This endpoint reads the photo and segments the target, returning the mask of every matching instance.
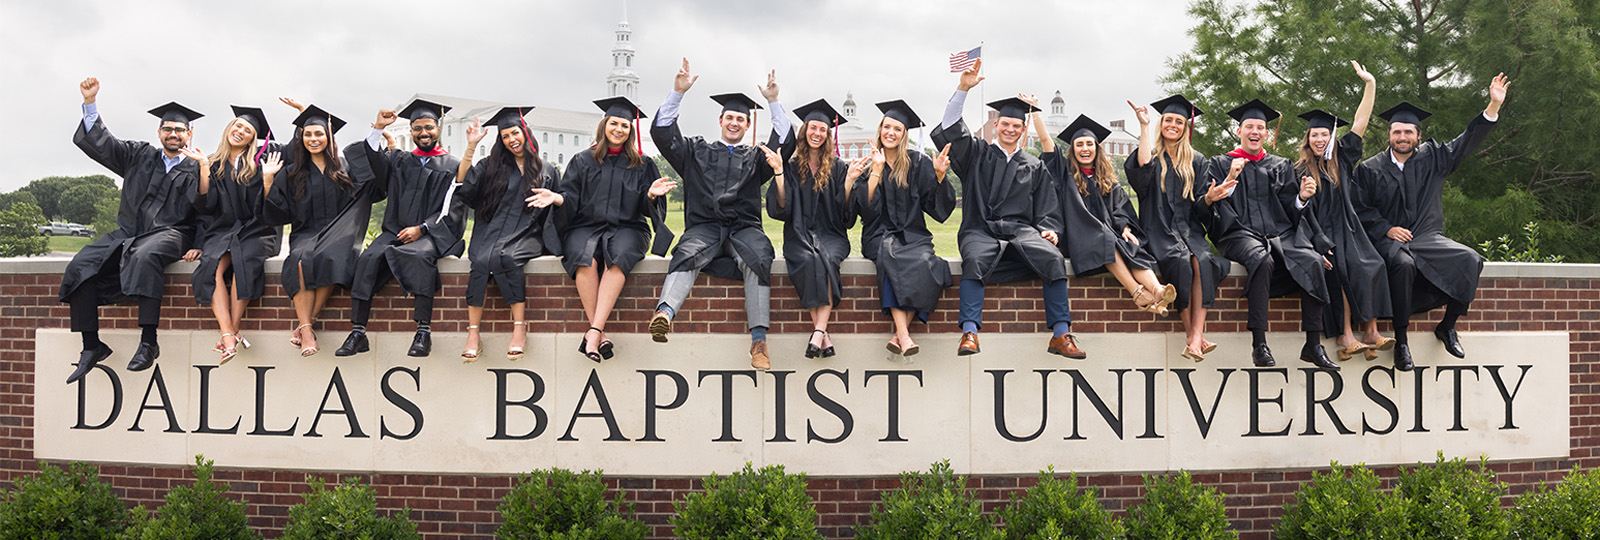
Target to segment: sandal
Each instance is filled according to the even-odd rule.
[[[808,341],[804,354],[805,358],[816,358],[821,356],[822,352],[822,348]],[[814,330],[812,334],[813,338],[819,333],[826,334],[823,330],[817,329],[819,330]]]
[[[831,342],[831,336],[825,331],[823,331],[823,340],[827,345],[823,348],[822,348],[820,356],[823,358],[830,358],[836,355],[835,349]]]
[[[478,355],[478,348],[466,348],[461,354],[464,363],[473,363],[477,361]],[[467,328],[469,334],[479,329],[479,325],[469,325]],[[481,345],[481,336],[480,338],[480,347]]]
[[[614,345],[612,341],[608,339],[603,339],[599,345],[599,351],[603,358],[609,360],[614,356]],[[604,336],[604,332],[602,330],[602,337]]]
[[[311,325],[307,324],[296,328],[290,331],[289,343],[297,347],[302,346],[302,340],[299,334],[300,329]]]
[[[299,333],[302,329],[312,333],[313,339],[315,336],[314,330],[310,329],[312,325],[308,323],[300,326],[293,330],[292,333],[296,337],[292,340],[297,346],[301,344]],[[301,348],[300,353],[302,357],[308,357],[317,354],[320,349],[314,345]]]
[[[1208,341],[1204,341],[1204,346],[1202,350],[1202,354],[1209,354],[1216,350],[1218,346],[1217,344]]]
[[[891,339],[886,345],[886,350],[892,354],[897,355],[903,355],[903,351],[899,344],[895,338],[891,338]]]
[[[237,356],[237,351],[236,347],[224,346],[221,358],[218,365],[224,365]],[[222,333],[223,343],[229,337],[234,337],[236,334],[228,333]]]
[[[591,326],[584,334],[584,339],[580,340],[578,347],[579,352],[583,354],[590,360],[598,364],[603,361],[603,355],[596,351],[589,351],[587,347],[587,337],[590,332],[599,332],[603,334],[603,330]]]
[[[516,346],[512,346],[508,348],[507,357],[509,361],[516,361],[522,359],[525,353],[524,347]],[[526,329],[526,322],[522,321],[512,322],[514,327],[524,327],[518,330],[525,333]]]
[[[1340,361],[1346,361],[1351,359],[1355,353],[1365,352],[1368,348],[1368,345],[1359,341],[1354,341],[1348,346],[1341,348],[1337,351],[1337,355]],[[1376,353],[1371,356],[1376,356]]]
[[[234,334],[238,344],[238,348],[244,350],[251,348],[251,344],[242,334],[242,332]]]
[[[1374,343],[1366,344],[1366,349],[1364,352],[1365,359],[1370,361],[1378,359],[1380,351],[1387,351],[1393,349],[1397,342],[1397,339],[1380,336],[1379,340]]]
[[[1204,352],[1195,350],[1191,348],[1186,347],[1182,354],[1182,357],[1192,360],[1197,363],[1204,361]]]
[[[1166,306],[1162,303],[1162,297],[1156,295],[1146,290],[1144,286],[1141,285],[1131,292],[1136,305],[1139,310],[1154,314],[1159,316],[1163,316],[1167,314]],[[1145,298],[1150,300],[1144,303]]]

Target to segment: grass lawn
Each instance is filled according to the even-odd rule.
[[[48,237],[47,246],[51,251],[68,252],[76,252],[80,250],[91,242],[93,238],[87,237],[63,236],[53,236]]]
[[[962,213],[961,209],[957,207],[946,222],[940,223],[931,219],[927,219],[929,230],[934,237],[936,254],[941,257],[959,257],[959,252],[956,240]],[[777,255],[782,257],[783,231],[783,222],[773,219],[765,213],[765,206],[763,206],[763,229],[773,244]],[[685,228],[683,206],[681,202],[670,203],[668,208],[667,225],[677,235],[681,235]],[[851,256],[860,257],[861,224],[859,223],[849,231],[851,247]]]

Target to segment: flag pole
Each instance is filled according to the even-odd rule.
[[[985,87],[982,87],[980,82],[980,99],[978,105],[980,112],[980,133],[987,128],[986,102],[985,93]],[[984,42],[980,39],[980,58],[982,58],[981,48],[984,46]],[[982,75],[980,65],[979,75]]]

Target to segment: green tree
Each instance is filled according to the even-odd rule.
[[[4,210],[0,210],[0,257],[12,257],[48,254],[47,239],[39,234],[38,227],[46,222],[37,206],[26,202],[16,202]]]
[[[127,525],[128,511],[109,483],[99,479],[97,468],[81,462],[73,462],[65,469],[40,462],[40,475],[16,478],[14,488],[0,493],[0,540],[66,539],[83,540],[111,540],[119,537]]]
[[[127,532],[127,540],[252,540],[259,537],[249,527],[244,503],[225,497],[229,485],[212,481],[213,463],[198,454],[195,458],[195,481],[194,485],[173,487],[167,494],[158,516],[153,517],[145,513],[142,506],[133,511],[134,524]]]
[[[668,193],[668,202],[680,202],[684,201],[684,191],[686,186],[683,185],[683,179],[678,173],[666,160],[663,156],[658,155],[653,157],[658,174],[669,178],[679,183],[679,187]]]
[[[60,219],[74,223],[92,223],[98,216],[98,209],[100,202],[108,199],[114,201],[118,201],[120,193],[114,188],[96,184],[83,183],[65,190],[57,204]]]
[[[95,238],[96,238],[118,228],[118,216],[120,205],[120,200],[117,196],[97,201],[95,218],[92,222],[92,227],[96,231]]]
[[[106,186],[117,190],[115,182],[104,174],[79,177],[52,176],[35,180],[25,187],[18,190],[29,192],[33,194],[41,210],[46,218],[53,219],[60,216],[58,205],[66,191],[74,187],[85,184]]]
[[[7,209],[17,202],[26,202],[38,206],[37,198],[32,193],[25,191],[19,190],[14,192],[0,194],[0,210]]]

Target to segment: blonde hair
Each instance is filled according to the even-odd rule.
[[[874,139],[876,146],[884,151],[886,164],[891,168],[891,178],[897,186],[903,188],[908,187],[907,179],[910,162],[907,137],[902,136],[899,146],[892,150],[886,149],[882,139],[882,134],[884,122],[889,117],[884,117],[880,122]]]
[[[1184,181],[1182,196],[1186,199],[1194,200],[1194,183],[1195,173],[1193,165],[1194,151],[1191,144],[1191,138],[1192,118],[1185,118],[1185,128],[1176,143],[1177,149],[1176,155],[1172,155],[1168,150],[1168,144],[1163,136],[1159,149],[1159,155],[1153,157],[1160,163],[1160,175],[1157,180],[1161,190],[1165,193],[1166,189],[1165,176],[1167,172],[1166,160],[1162,159],[1162,155],[1171,159],[1177,173]]]
[[[234,168],[228,155],[231,148],[228,142],[229,135],[237,124],[245,121],[241,118],[235,118],[224,129],[222,138],[215,153],[209,156],[210,161],[221,171],[232,171],[232,180],[241,185],[246,184],[254,177],[257,171],[257,165],[255,161],[255,153],[258,148],[256,142],[260,139],[259,134],[255,134],[251,140],[246,143],[246,147],[241,153],[241,166]]]
[[[1326,178],[1335,188],[1341,184],[1337,164],[1337,145],[1331,130],[1329,144],[1334,153],[1334,159],[1325,159],[1311,148],[1308,128],[1307,134],[1299,147],[1299,156],[1294,164],[1297,169],[1312,177],[1320,183]]]
[[[831,127],[821,146],[815,149],[811,148],[807,141],[804,133],[807,123],[803,121],[800,136],[802,140],[798,141],[790,161],[800,170],[799,177],[802,181],[809,180],[814,191],[820,192],[825,189],[830,180],[835,158],[834,153],[835,143]],[[809,166],[814,163],[818,166],[814,170]]]

